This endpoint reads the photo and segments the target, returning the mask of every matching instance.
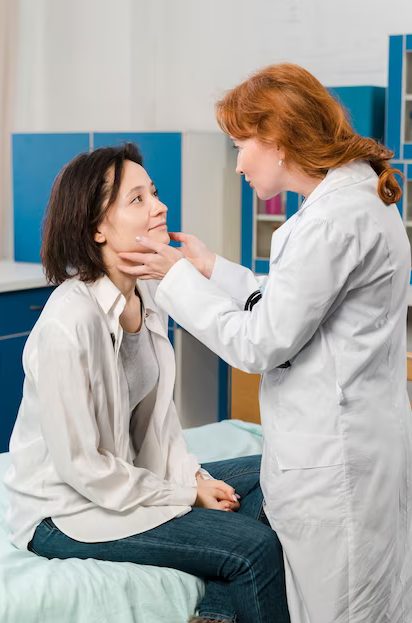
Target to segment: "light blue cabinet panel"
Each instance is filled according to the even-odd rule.
[[[14,224],[14,244],[16,261],[33,262],[40,262],[41,227],[45,211],[54,179],[62,167],[79,153],[89,150],[89,134],[14,134],[12,138],[13,188]]]

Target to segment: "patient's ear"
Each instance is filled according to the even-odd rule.
[[[98,231],[96,231],[94,235],[94,239],[97,243],[102,244],[106,242],[106,239],[104,234]]]

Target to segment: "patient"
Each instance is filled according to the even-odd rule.
[[[27,341],[23,356],[25,376],[23,397],[10,444],[12,464],[5,479],[11,495],[8,519],[14,545],[48,558],[90,558],[171,567],[206,579],[206,592],[193,621],[237,621],[245,623],[289,622],[285,591],[282,551],[276,535],[265,522],[259,479],[260,456],[200,465],[186,448],[172,398],[175,378],[174,352],[167,336],[167,319],[154,303],[155,281],[137,281],[117,269],[119,252],[139,250],[134,239],[140,234],[168,244],[167,211],[144,167],[137,147],[129,144],[115,148],[104,148],[78,156],[62,170],[53,187],[44,226],[42,258],[48,280],[60,286],[52,294]]]

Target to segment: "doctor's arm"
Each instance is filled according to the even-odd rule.
[[[193,235],[180,232],[175,233],[169,232],[170,238],[182,245],[177,249],[163,245],[170,254],[176,254],[181,257],[185,257],[202,275],[213,282],[230,296],[237,305],[238,309],[243,309],[248,298],[254,292],[263,288],[268,276],[255,276],[252,271],[245,267],[222,257],[209,250],[205,243]],[[138,277],[146,279],[163,279],[165,266],[159,263],[156,267],[155,262],[151,265],[152,273],[140,273],[139,263],[147,261],[148,256],[140,253],[119,253],[120,259],[132,262],[135,266],[119,265],[118,268],[126,273],[132,274]],[[140,242],[144,245],[149,242],[148,247],[155,251],[157,247],[152,245],[150,240],[142,238]]]
[[[296,355],[311,338],[328,313],[350,274],[358,264],[355,241],[353,237],[339,230],[330,222],[318,219],[308,219],[291,238],[282,256],[272,266],[261,301],[249,312],[240,311],[238,305],[212,281],[205,279],[186,259],[181,259],[169,270],[157,290],[156,301],[182,326],[232,366],[248,372],[262,373],[281,365]]]

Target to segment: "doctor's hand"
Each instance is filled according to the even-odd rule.
[[[120,264],[116,267],[122,272],[143,280],[150,279],[154,279],[161,280],[175,263],[184,257],[183,253],[178,249],[142,236],[136,239],[140,245],[146,247],[149,251],[145,253],[139,252],[123,252],[118,254],[121,259],[127,261],[127,264]]]
[[[218,510],[229,511],[236,511],[240,506],[239,501],[234,489],[223,481],[212,479],[203,479],[200,475],[197,479],[197,497],[194,506]]]
[[[205,243],[203,243],[200,239],[193,235],[180,232],[169,232],[169,235],[172,240],[182,243],[181,247],[179,249],[183,254],[185,258],[189,260],[206,278],[210,278],[213,271],[216,258],[216,254],[209,250]]]
[[[183,257],[192,263],[205,277],[210,278],[213,270],[216,258],[216,254],[210,251],[206,245],[194,235],[177,232],[169,232],[170,239],[183,243],[180,248],[175,248],[165,244],[154,241],[146,237],[139,237],[139,244],[148,248],[152,253],[141,253],[137,252],[119,253],[119,258],[128,262],[117,266],[121,272],[132,275],[140,279],[162,279],[176,262]]]

